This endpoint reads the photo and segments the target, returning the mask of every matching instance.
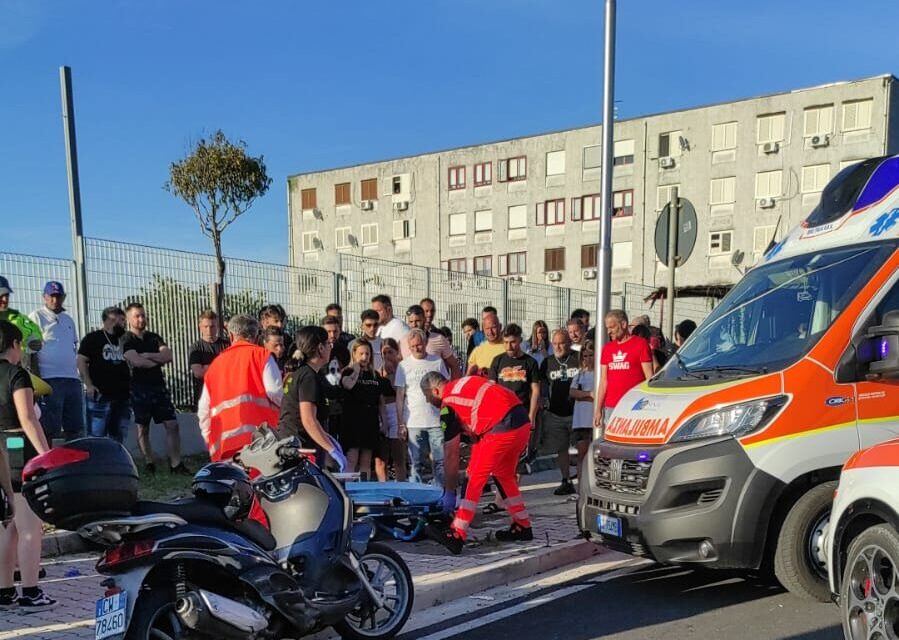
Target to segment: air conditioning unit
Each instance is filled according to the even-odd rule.
[[[509,277],[508,276],[508,280],[517,281],[517,282],[521,282],[524,280],[522,276],[518,275],[514,275]]]
[[[666,156],[659,159],[659,164],[661,168],[665,169],[669,169],[675,167],[675,158]]]
[[[816,148],[820,148],[829,146],[830,142],[830,135],[826,134],[822,135],[816,135],[810,138],[810,143],[811,147]]]
[[[399,212],[408,210],[409,205],[409,201],[399,201],[393,203],[393,210]]]
[[[562,272],[558,271],[547,272],[547,279],[552,282],[556,282],[561,281],[562,277]]]
[[[374,202],[371,200],[362,200],[360,204],[362,210],[367,211],[373,210],[374,206]]]
[[[583,279],[587,280],[591,280],[597,278],[597,269],[593,268],[587,268],[582,270],[582,275]]]
[[[773,154],[778,153],[780,146],[780,142],[767,142],[763,144],[762,149],[763,153],[768,154]]]
[[[769,209],[774,207],[776,202],[774,198],[762,198],[758,200],[758,204],[759,208],[764,209]]]

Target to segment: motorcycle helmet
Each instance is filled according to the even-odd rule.
[[[196,472],[192,484],[192,490],[195,497],[199,499],[208,501],[221,508],[228,519],[235,521],[244,519],[249,515],[254,495],[252,484],[247,473],[239,467],[233,464],[221,462],[207,464]]]

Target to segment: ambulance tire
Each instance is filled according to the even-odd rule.
[[[781,585],[795,595],[807,601],[822,602],[830,602],[830,590],[827,578],[826,568],[816,556],[820,551],[822,526],[826,523],[831,510],[836,481],[830,481],[815,486],[800,497],[789,511],[780,530],[774,555],[774,572]]]

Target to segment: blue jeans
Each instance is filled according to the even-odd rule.
[[[96,437],[108,437],[122,444],[131,423],[131,411],[129,398],[111,399],[98,394],[97,399],[87,399],[87,409],[90,435]]]
[[[69,378],[47,378],[46,382],[50,385],[53,393],[40,399],[41,415],[40,421],[48,441],[63,435],[67,441],[83,436],[85,429],[83,388],[80,380]]]
[[[433,463],[434,476],[431,483],[442,487],[444,478],[443,469],[443,429],[439,426],[428,428],[408,428],[408,447],[411,466],[411,482],[423,482],[422,474],[429,452]]]

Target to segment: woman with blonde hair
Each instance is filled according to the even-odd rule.
[[[341,436],[343,448],[346,452],[349,472],[360,472],[366,480],[371,478],[372,455],[378,445],[380,425],[386,423],[383,381],[373,367],[373,352],[371,343],[361,338],[352,342],[351,363],[341,374],[341,385],[345,392],[344,411],[344,421]]]

